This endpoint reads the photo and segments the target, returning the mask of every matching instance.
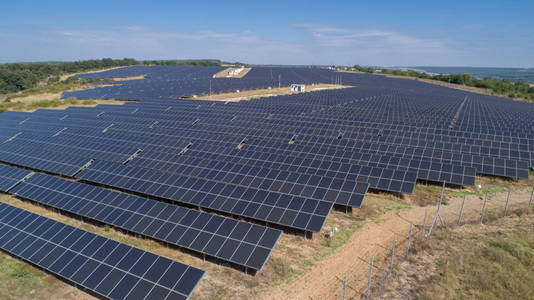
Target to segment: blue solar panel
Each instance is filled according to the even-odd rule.
[[[33,264],[55,275],[104,297],[115,299],[187,299],[191,294],[204,275],[204,271],[171,260],[88,232],[38,215],[4,203],[0,203],[0,248],[9,253]]]

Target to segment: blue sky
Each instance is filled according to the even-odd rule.
[[[534,1],[327,1],[166,1],[1,1],[0,6],[0,62],[64,60],[76,60],[109,57],[115,58],[160,59],[214,58],[223,60],[262,64],[319,64],[399,66],[459,66],[534,67]]]

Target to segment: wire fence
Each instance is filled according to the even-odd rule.
[[[432,231],[438,228],[445,230],[452,228],[469,224],[482,224],[510,215],[510,200],[512,196],[512,189],[509,190],[505,201],[500,212],[493,211],[488,214],[487,207],[488,195],[486,192],[479,217],[467,219],[464,215],[464,211],[466,196],[464,196],[461,206],[458,212],[457,218],[453,219],[454,224],[446,224],[440,213],[441,203],[443,200],[444,185],[437,208],[433,216],[433,220],[429,228],[427,225],[429,213],[428,208],[425,212],[425,216],[421,225],[416,225],[413,220],[409,221],[409,230],[407,236],[400,236],[394,235],[390,250],[390,254],[385,256],[383,261],[379,263],[376,256],[371,256],[368,260],[360,257],[358,258],[369,263],[369,273],[367,277],[367,282],[359,288],[348,283],[347,277],[341,278],[337,278],[343,285],[343,300],[348,299],[372,299],[374,294],[381,295],[390,282],[391,276],[395,266],[409,259],[411,254],[410,249],[419,248],[430,242]],[[528,204],[525,207],[525,202],[518,203],[512,212],[520,214],[524,213],[527,214],[532,213],[534,202],[534,189],[533,187]]]

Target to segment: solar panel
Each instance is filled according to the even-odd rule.
[[[8,192],[14,187],[22,180],[32,172],[30,171],[9,166],[0,164],[0,192]]]
[[[333,205],[333,201],[322,201],[267,191],[254,188],[246,188],[231,184],[226,184],[194,178],[174,175],[146,169],[132,168],[117,164],[95,161],[91,166],[79,173],[77,177],[85,180],[171,200],[178,202],[191,204],[267,222],[312,232],[320,232]],[[326,194],[326,189],[320,191]]]
[[[17,147],[7,144],[2,144],[0,147],[0,161],[40,170],[51,172],[70,177],[74,175],[85,165],[90,161],[90,159],[63,155],[58,153],[38,151],[34,149]]]
[[[45,174],[35,174],[11,190],[12,194],[49,206],[94,220],[141,235],[204,254],[256,270],[261,270],[268,259],[282,233],[280,230],[236,220],[157,201],[122,193],[83,183],[70,181]],[[235,250],[228,254],[230,247]]]
[[[188,299],[204,275],[204,271],[171,260],[94,234],[53,220],[4,203],[0,203],[0,248],[5,251],[37,266],[55,275],[104,297],[115,299]]]

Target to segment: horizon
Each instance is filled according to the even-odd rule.
[[[532,1],[516,1],[511,5],[497,1],[483,1],[428,3],[423,1],[367,3],[341,1],[333,4],[311,1],[294,1],[291,6],[276,0],[267,4],[236,1],[180,3],[162,1],[149,6],[140,1],[92,2],[90,6],[64,1],[49,3],[26,1],[2,3],[0,13],[0,63],[58,61],[75,61],[107,57],[117,59],[129,57],[139,60],[152,60],[193,59],[197,57],[215,57],[221,61],[240,62],[259,65],[358,65],[388,67],[413,67],[534,68],[534,35],[529,28],[534,28],[534,22],[528,13],[534,9]]]
[[[235,61],[225,61],[214,58],[198,58],[170,59],[139,59],[135,58],[138,62],[149,61],[170,61],[175,60],[179,61],[198,60],[214,60],[219,61],[224,64],[242,64],[260,67],[276,66],[299,67],[311,67],[315,66],[320,67],[327,67],[333,65],[325,64],[318,64],[314,65],[310,64],[297,64],[293,65],[289,64],[274,64],[276,63],[257,64]],[[475,66],[463,66],[459,65],[455,66],[426,65],[413,65],[405,66],[399,65],[391,66],[369,65],[362,64],[359,66],[365,67],[388,68],[416,68],[420,67],[439,68],[466,68],[489,69],[534,69],[534,67],[506,67],[484,66],[479,67]],[[0,64],[11,64],[18,63],[22,64],[37,63],[55,63],[76,62],[76,60],[51,60],[49,61],[24,61],[2,62]],[[101,58],[90,58],[77,61],[94,60],[101,60],[108,57],[103,57]],[[334,65],[337,67],[352,67],[359,64],[354,64],[352,65]],[[114,59],[123,59],[129,57],[124,57],[122,58],[111,58]],[[123,67],[129,67],[128,65]]]

